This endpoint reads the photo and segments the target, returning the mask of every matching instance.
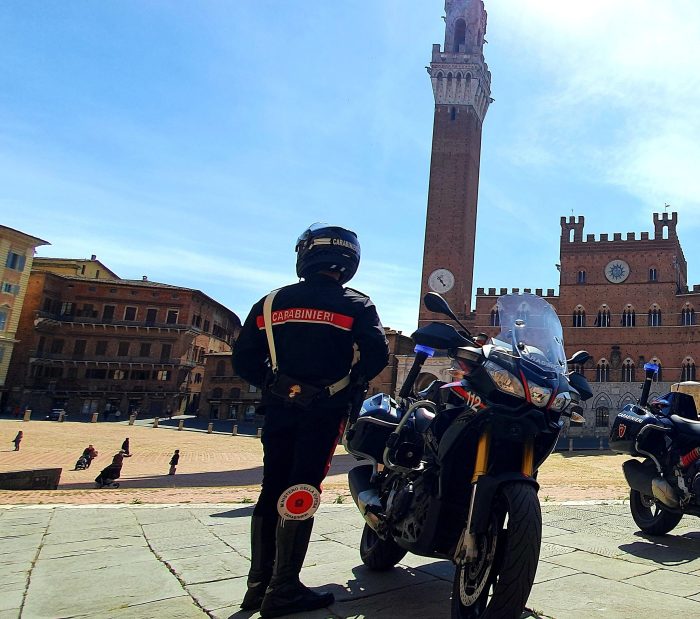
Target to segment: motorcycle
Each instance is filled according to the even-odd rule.
[[[611,429],[610,448],[614,451],[635,457],[624,462],[622,467],[626,481],[630,488],[630,508],[633,519],[641,531],[650,535],[663,535],[674,529],[685,514],[700,516],[700,424],[694,399],[691,394],[675,391],[649,403],[649,390],[659,367],[651,362],[644,365],[645,379],[638,404],[627,404],[616,416]]]
[[[532,586],[539,557],[542,524],[536,477],[538,468],[553,451],[566,418],[581,423],[582,401],[593,395],[583,375],[567,372],[567,363],[583,364],[591,357],[583,350],[566,361],[562,340],[562,328],[554,309],[542,298],[529,294],[501,296],[497,303],[501,333],[487,341],[486,336],[474,338],[437,293],[428,293],[423,300],[428,310],[451,318],[462,330],[438,321],[419,328],[411,337],[416,344],[414,362],[400,390],[397,403],[389,394],[378,394],[366,400],[355,419],[351,418],[342,441],[348,451],[359,459],[372,462],[354,467],[349,473],[349,485],[354,502],[366,520],[360,544],[361,560],[372,570],[388,570],[396,565],[408,553],[451,560],[456,564],[452,595],[452,618],[515,619],[521,616]],[[436,380],[418,394],[413,389],[425,361],[440,350],[453,360],[454,382]]]

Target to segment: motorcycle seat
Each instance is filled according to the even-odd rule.
[[[679,433],[685,436],[693,438],[700,441],[700,421],[692,421],[681,417],[677,415],[671,415],[670,419]]]

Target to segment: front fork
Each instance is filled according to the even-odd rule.
[[[468,514],[467,525],[463,531],[457,544],[454,559],[455,563],[462,564],[472,561],[477,557],[478,552],[476,537],[471,530],[472,520],[479,478],[487,473],[491,441],[491,428],[487,426],[479,438],[472,481],[472,489]],[[534,470],[534,437],[529,437],[523,445],[523,453],[521,467],[521,471],[524,476],[532,477]]]

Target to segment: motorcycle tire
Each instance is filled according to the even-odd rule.
[[[523,483],[507,483],[502,486],[493,506],[491,524],[487,533],[478,537],[478,557],[470,563],[456,566],[452,595],[452,619],[520,619],[533,584],[539,558],[542,528],[542,517],[536,489],[531,485]]]
[[[634,521],[642,532],[651,535],[665,535],[675,528],[679,523],[682,518],[682,514],[678,514],[667,511],[657,504],[659,503],[652,497],[645,496],[637,490],[630,489],[630,510]]]
[[[363,562],[368,568],[374,571],[385,571],[392,568],[406,555],[407,551],[398,546],[392,539],[382,540],[368,524],[365,524],[362,535],[360,545],[360,555]]]

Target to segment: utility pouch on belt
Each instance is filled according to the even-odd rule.
[[[273,382],[269,385],[268,390],[271,394],[280,398],[289,403],[306,409],[319,400],[327,396],[327,388],[315,386],[298,380],[294,378],[278,372],[274,376]]]
[[[320,386],[309,384],[279,372],[272,329],[272,302],[278,290],[273,290],[265,299],[263,306],[263,314],[265,327],[270,355],[270,359],[273,378],[267,388],[268,392],[290,404],[303,408],[307,408],[321,400],[333,395],[350,384],[350,374],[330,385]],[[353,366],[357,359],[357,354],[353,362]]]

